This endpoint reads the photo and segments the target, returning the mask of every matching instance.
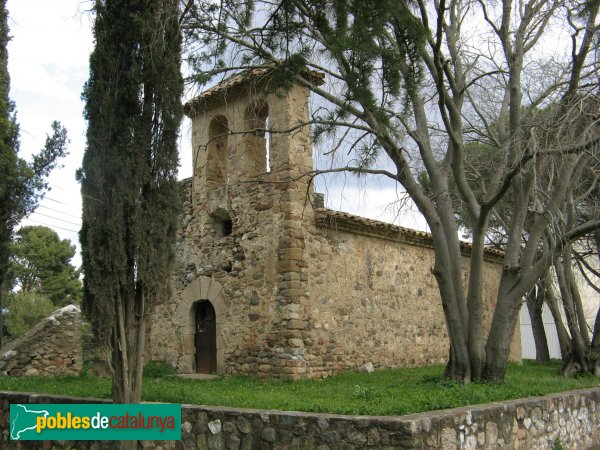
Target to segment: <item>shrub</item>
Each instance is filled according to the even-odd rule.
[[[8,311],[6,315],[6,324],[7,330],[11,338],[17,338],[23,335],[42,319],[50,315],[56,308],[50,299],[40,294],[32,292],[9,293],[6,306]]]
[[[176,375],[176,370],[172,366],[167,363],[158,361],[151,361],[143,368],[143,377],[148,378],[160,378],[171,377]]]

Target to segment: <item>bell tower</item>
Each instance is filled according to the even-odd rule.
[[[212,277],[221,284],[229,306],[220,331],[223,341],[225,366],[232,366],[232,370],[271,376],[303,377],[307,367],[304,351],[304,333],[308,326],[306,302],[308,275],[304,256],[307,223],[314,223],[314,214],[307,200],[313,196],[308,174],[312,169],[312,149],[309,124],[309,88],[297,82],[286,88],[270,89],[271,68],[261,68],[242,73],[220,83],[185,105],[185,112],[192,119],[193,175],[191,190],[191,215],[193,223],[189,228],[194,245],[194,263],[199,277]],[[323,81],[323,73],[307,72],[305,80],[319,86]]]

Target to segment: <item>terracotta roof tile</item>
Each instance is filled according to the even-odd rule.
[[[208,109],[220,101],[228,95],[242,93],[244,88],[248,88],[251,83],[258,84],[266,84],[269,80],[270,75],[273,70],[272,66],[263,66],[254,68],[241,72],[230,77],[203,92],[192,100],[184,104],[184,110],[185,114],[191,117]],[[324,73],[316,71],[306,71],[303,77],[312,83],[318,86],[324,84]]]
[[[316,225],[323,228],[333,228],[337,230],[381,238],[393,241],[417,245],[429,248],[433,248],[433,239],[430,233],[362,217],[344,212],[337,211],[326,209],[315,209],[316,217]],[[487,248],[484,253],[484,257],[487,261],[499,263],[503,262],[504,252],[491,248]],[[471,254],[472,246],[469,242],[460,241],[461,251],[464,256],[468,256]]]

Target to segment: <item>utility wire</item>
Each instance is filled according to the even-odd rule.
[[[67,231],[77,233],[80,231],[78,230],[74,230],[66,228],[59,226],[54,225],[50,225],[46,223],[34,220],[35,219],[28,218],[23,220],[28,221],[45,226],[49,228],[56,228]]]
[[[71,205],[55,199],[51,198],[47,196],[46,196],[43,198],[54,202],[57,203],[67,206],[74,209],[79,209],[79,207]]]
[[[38,205],[39,208],[42,208],[68,216],[77,219],[81,219],[81,217],[58,210],[53,208],[48,207],[44,205]]]
[[[37,214],[41,216],[49,218],[70,224],[72,225],[81,226],[81,223],[77,223],[73,222],[67,220],[52,216],[37,212],[38,211],[35,211],[31,214]]]

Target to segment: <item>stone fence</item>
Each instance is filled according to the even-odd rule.
[[[394,417],[353,416],[182,405],[182,439],[178,441],[141,441],[138,448],[159,450],[176,449],[194,450],[201,449],[359,449],[363,448],[388,449],[537,449],[571,448],[586,449],[600,448],[600,387],[519,400]],[[41,449],[38,441],[18,442],[9,440],[9,412],[11,403],[85,403],[106,401],[70,397],[0,391],[1,410],[0,415],[1,449]],[[45,444],[42,448],[99,450],[114,448],[114,443],[85,441],[76,442],[55,441]]]
[[[43,319],[23,336],[9,343],[0,349],[0,374],[12,376],[37,375],[41,376],[52,375],[78,375],[82,367],[82,321],[80,309],[75,305],[68,305],[57,310],[51,315]]]

